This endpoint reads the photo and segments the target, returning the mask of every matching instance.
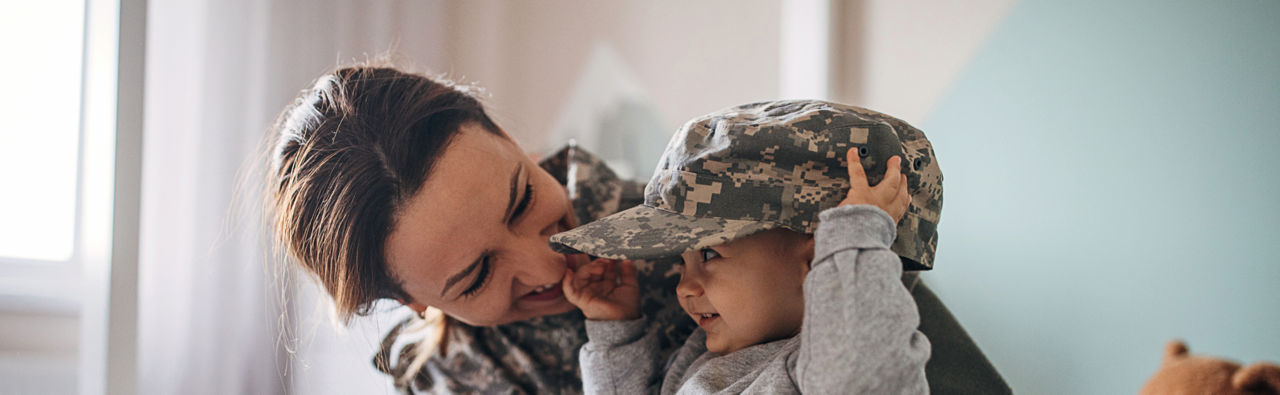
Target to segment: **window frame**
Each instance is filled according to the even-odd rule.
[[[73,316],[79,313],[82,299],[81,284],[84,263],[86,210],[101,209],[86,198],[86,174],[97,174],[87,168],[92,164],[85,160],[87,151],[86,140],[89,129],[86,122],[86,108],[90,103],[86,94],[89,90],[89,57],[92,51],[91,42],[90,7],[93,0],[84,0],[82,9],[79,77],[78,118],[76,134],[76,165],[73,207],[73,218],[70,255],[64,259],[42,259],[0,255],[0,313],[30,313],[63,316]]]

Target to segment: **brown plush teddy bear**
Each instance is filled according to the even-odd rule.
[[[1187,347],[1183,342],[1174,340],[1166,346],[1162,366],[1140,391],[1139,395],[1196,394],[1232,395],[1237,394],[1280,394],[1280,365],[1260,361],[1242,368],[1239,364],[1211,357],[1191,356]]]

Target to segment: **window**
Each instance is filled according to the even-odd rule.
[[[83,254],[84,190],[84,117],[86,62],[86,1],[57,0],[26,3],[0,14],[0,51],[9,55],[6,62],[0,62],[0,74],[6,77],[5,90],[0,96],[0,311],[73,314],[79,309],[79,284]]]
[[[6,81],[0,99],[0,323],[0,393],[73,393],[78,386],[82,393],[132,393],[133,353],[136,330],[136,260],[141,104],[145,0],[48,0],[9,6],[0,16],[0,48],[7,56],[0,69]]]
[[[0,119],[0,183],[4,190],[0,197],[0,257],[6,261],[17,260],[32,262],[65,262],[72,259],[75,251],[80,129],[85,3],[81,1],[62,0],[33,2],[0,15],[0,50],[12,56],[0,65],[0,75],[6,76],[5,93],[0,96],[0,107],[4,114]]]

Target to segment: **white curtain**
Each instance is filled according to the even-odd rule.
[[[272,257],[256,206],[260,200],[258,179],[243,176],[257,158],[260,141],[278,112],[317,76],[337,66],[390,50],[415,66],[438,67],[443,64],[447,18],[444,1],[265,1],[192,0],[149,2],[139,305],[139,391],[146,394],[386,393],[387,380],[374,372],[368,360],[389,318],[385,316],[361,322],[345,333],[335,334],[326,320],[322,297],[301,278],[285,288],[276,287]],[[288,295],[289,304],[281,306],[279,292]]]

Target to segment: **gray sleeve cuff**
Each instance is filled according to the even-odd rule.
[[[822,262],[830,255],[845,249],[858,249],[889,248],[896,236],[897,225],[887,213],[878,207],[870,205],[846,205],[823,210],[819,217],[820,223],[815,235],[815,262]]]
[[[599,347],[607,347],[636,342],[645,335],[648,324],[648,320],[644,317],[635,320],[619,321],[585,320],[585,326],[589,341]]]

